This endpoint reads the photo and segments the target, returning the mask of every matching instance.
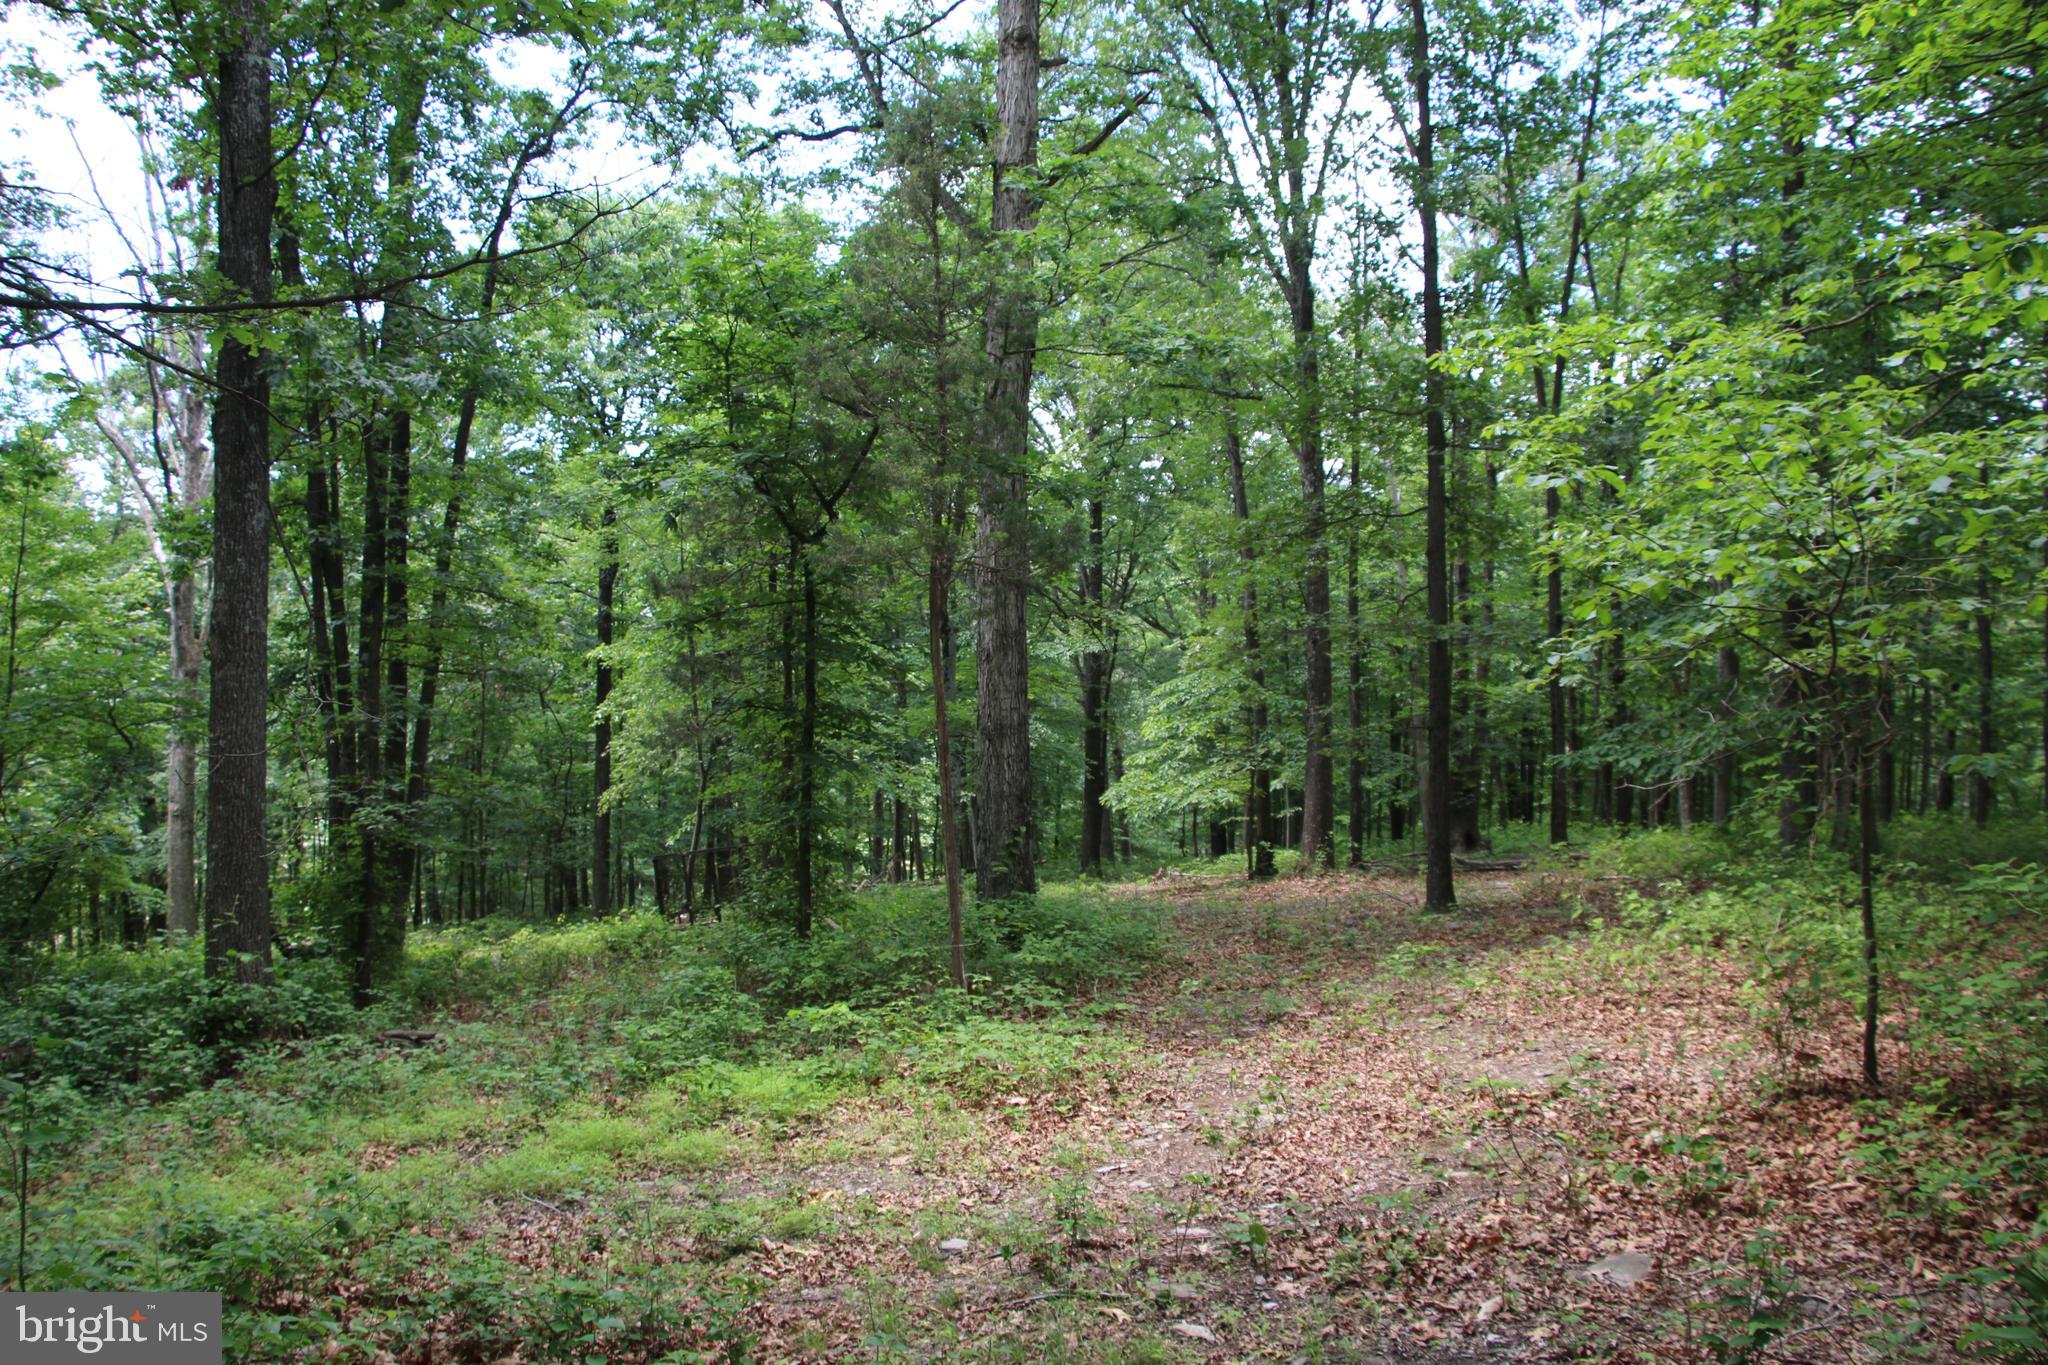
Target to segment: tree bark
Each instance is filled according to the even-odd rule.
[[[1563,845],[1569,838],[1570,778],[1566,763],[1569,747],[1565,688],[1557,677],[1551,676],[1546,684],[1548,722],[1549,784],[1549,842]],[[1563,636],[1562,571],[1553,558],[1545,577],[1547,635],[1554,641]],[[1554,539],[1560,517],[1561,495],[1554,486],[1545,493],[1545,514],[1547,534]]]
[[[196,578],[189,572],[180,575],[168,585],[173,691],[173,704],[166,765],[165,866],[168,930],[174,934],[198,932],[200,926],[197,856],[197,735],[201,723],[203,646],[199,629]]]
[[[605,803],[611,785],[612,729],[607,707],[615,679],[609,651],[614,642],[614,600],[619,563],[615,508],[607,504],[601,515],[601,560],[598,574],[596,624],[599,652],[594,679],[593,826],[592,860],[593,874],[593,910],[598,915],[608,914],[615,908],[611,870],[613,834],[611,813]]]
[[[1887,721],[1875,715],[1865,722],[1867,733],[1855,756],[1859,794],[1857,858],[1863,977],[1861,1059],[1865,1085],[1876,1086],[1880,1080],[1877,1047],[1879,974],[1877,957],[1878,945],[1874,903],[1874,865],[1878,841],[1876,805],[1874,801],[1872,762],[1873,739],[1880,744],[1888,741]]]
[[[1440,284],[1434,156],[1434,130],[1430,107],[1431,72],[1428,28],[1424,0],[1410,0],[1413,26],[1413,73],[1416,103],[1415,150],[1420,220],[1424,356],[1429,367],[1425,381],[1426,511],[1426,592],[1429,621],[1425,777],[1422,794],[1425,850],[1425,910],[1447,911],[1456,905],[1452,868],[1451,775],[1452,664],[1449,635],[1449,594],[1447,546],[1445,383],[1436,363],[1444,348],[1444,324]]]
[[[1803,654],[1811,646],[1810,617],[1803,600],[1794,595],[1783,613],[1788,650],[1793,660],[1780,677],[1776,691],[1777,707],[1786,720],[1787,731],[1779,757],[1779,777],[1782,790],[1779,811],[1779,840],[1782,847],[1791,848],[1805,841],[1811,832],[1816,803],[1817,759],[1808,719],[1811,689]]]
[[[1891,680],[1888,676],[1882,679],[1876,693],[1876,715],[1880,729],[1876,782],[1877,819],[1887,825],[1893,818],[1898,799],[1897,784],[1897,767],[1892,739],[1896,729],[1894,722],[1895,699]]]
[[[1011,262],[992,293],[986,317],[986,347],[991,373],[984,406],[985,460],[979,479],[976,527],[977,777],[976,861],[979,895],[993,901],[1036,891],[1036,850],[1029,726],[1027,467],[1030,441],[1030,404],[1038,319],[1028,260]],[[1039,205],[1032,179],[1037,160],[1041,63],[1039,0],[1000,0],[997,87],[998,137],[994,153],[992,227],[996,243],[1028,233],[1035,223]]]
[[[1296,383],[1295,451],[1302,492],[1302,534],[1307,556],[1303,579],[1305,696],[1304,787],[1301,807],[1299,871],[1306,873],[1334,862],[1334,768],[1332,747],[1333,677],[1331,661],[1329,559],[1321,426],[1321,387],[1311,241],[1289,239],[1286,244]],[[1301,169],[1289,167],[1298,198]]]
[[[932,545],[929,554],[927,574],[928,648],[933,711],[935,752],[939,781],[938,821],[946,895],[951,977],[956,988],[966,990],[967,982],[964,956],[963,875],[956,815],[958,796],[955,783],[948,699],[949,688],[951,563],[950,531],[946,524],[943,485],[935,480],[931,510]]]
[[[1225,436],[1233,515],[1239,526],[1240,543],[1238,553],[1245,577],[1242,597],[1244,649],[1250,698],[1246,706],[1247,748],[1247,788],[1245,810],[1245,842],[1248,876],[1254,879],[1270,878],[1275,872],[1271,834],[1271,777],[1264,765],[1264,737],[1267,715],[1256,584],[1256,550],[1249,529],[1249,515],[1242,441],[1234,413],[1226,417]]]
[[[232,330],[219,339],[213,431],[215,456],[214,585],[209,641],[212,663],[208,725],[207,862],[204,913],[206,975],[248,982],[270,981],[272,925],[268,880],[267,813],[267,747],[270,481],[269,378],[265,355]],[[220,270],[242,298],[259,303],[272,297],[272,240],[277,192],[272,134],[270,33],[257,0],[228,0],[224,48],[218,64],[214,115],[219,134],[218,234]]]
[[[818,689],[818,602],[814,570],[809,553],[800,556],[799,570],[802,589],[801,650],[802,685],[797,754],[797,835],[795,876],[797,901],[797,934],[802,940],[810,937],[815,904],[814,861],[816,838],[816,796]]]
[[[1369,812],[1366,791],[1366,734],[1362,629],[1358,580],[1359,540],[1356,530],[1360,493],[1358,452],[1354,449],[1348,468],[1347,488],[1355,505],[1351,510],[1352,531],[1347,535],[1346,592],[1347,650],[1348,659],[1347,714],[1348,779],[1347,784],[1348,846],[1347,866],[1362,867]]]
[[[1080,871],[1085,875],[1099,875],[1103,872],[1107,812],[1102,800],[1109,781],[1109,743],[1106,710],[1108,656],[1101,639],[1103,602],[1103,505],[1099,498],[1087,499],[1088,532],[1086,556],[1079,569],[1080,604],[1089,643],[1080,660],[1083,724],[1083,774],[1081,808]]]
[[[410,836],[405,820],[405,704],[409,699],[408,658],[402,637],[408,612],[407,581],[412,414],[403,402],[394,401],[371,415],[363,432],[364,504],[356,684],[362,706],[353,730],[358,886],[348,910],[354,1000],[362,1007],[397,969],[403,953]],[[424,79],[411,74],[402,78],[386,143],[387,194],[394,217],[384,225],[383,267],[393,271],[410,266],[407,229],[400,217],[414,183],[425,98]],[[410,358],[400,310],[388,306],[376,340],[377,360],[394,369]]]

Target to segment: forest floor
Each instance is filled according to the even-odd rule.
[[[2028,1245],[2039,1202],[2039,1115],[2007,1100],[1974,1107],[1923,1085],[1860,1086],[1854,1019],[1794,970],[1763,974],[1740,942],[1651,932],[1678,885],[1564,869],[1464,873],[1457,913],[1423,914],[1412,869],[1276,881],[1179,872],[1108,888],[1061,882],[1039,901],[1068,925],[1139,925],[1152,948],[1135,973],[1075,1000],[1050,987],[817,1007],[767,1021],[703,946],[725,941],[751,963],[773,946],[639,918],[422,936],[411,952],[440,992],[414,1037],[362,1032],[305,1039],[251,1058],[235,1076],[115,1113],[89,1105],[79,1145],[44,1163],[31,1214],[38,1287],[137,1284],[229,1290],[231,1359],[516,1364],[723,1360],[1032,1361],[1891,1360],[1959,1358],[1964,1333],[2009,1313],[1981,1273]],[[852,900],[920,931],[936,914],[928,888]],[[1810,913],[1816,892],[1797,888],[1765,917]],[[1886,1076],[1928,1074],[1888,1040]],[[837,941],[880,953],[851,916]],[[703,1043],[730,1013],[732,1047]]]
[[[1415,877],[1351,875],[1248,886],[1239,879],[1173,875],[1117,891],[1167,907],[1167,955],[1108,1004],[1101,1055],[1054,1085],[958,1103],[916,1087],[885,1087],[737,1143],[718,1170],[653,1172],[582,1200],[507,1199],[464,1235],[506,1240],[534,1267],[588,1262],[619,1238],[668,1239],[674,1256],[733,1267],[727,1326],[764,1359],[1252,1360],[1855,1359],[1949,1358],[1960,1333],[1991,1309],[1967,1273],[1986,1262],[1984,1230],[2021,1224],[1994,1206],[1949,1219],[1900,1216],[1896,1173],[1865,1159],[1887,1136],[1855,1078],[1854,1024],[1837,1018],[1774,1050],[1759,1046],[1740,972],[1719,959],[1586,930],[1584,891],[1553,874],[1477,873],[1462,877],[1458,914],[1421,914]]]

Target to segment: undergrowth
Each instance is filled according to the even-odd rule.
[[[1050,889],[1028,905],[977,907],[968,920],[971,992],[947,982],[943,906],[929,887],[869,893],[832,902],[809,943],[744,905],[721,922],[682,928],[648,912],[550,926],[497,921],[414,933],[393,991],[370,1011],[353,1011],[335,962],[312,955],[284,958],[273,990],[210,988],[191,943],[97,953],[60,964],[0,1004],[0,1043],[13,1042],[0,1091],[0,1122],[11,1150],[27,1149],[27,1250],[7,1276],[32,1288],[225,1289],[230,1357],[269,1360],[330,1340],[371,1353],[408,1333],[434,1332],[469,1350],[526,1342],[529,1359],[633,1358],[657,1338],[723,1352],[743,1335],[729,1282],[678,1265],[659,1268],[661,1312],[635,1308],[654,1281],[514,1265],[475,1247],[451,1258],[438,1238],[430,1272],[391,1251],[431,1230],[493,1219],[495,1209],[617,1198],[645,1178],[691,1179],[816,1122],[845,1100],[903,1092],[920,1108],[997,1106],[1079,1085],[1119,1064],[1124,1049],[1082,995],[1140,969],[1158,950],[1154,914],[1081,884]],[[403,1023],[438,1035],[421,1049],[380,1042],[378,1034]],[[338,1305],[323,1285],[383,1284],[370,1299]],[[766,1228],[788,1233],[804,1220],[783,1211]]]

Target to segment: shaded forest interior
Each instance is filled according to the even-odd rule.
[[[1130,0],[1105,6],[395,0],[361,13],[233,0],[202,16],[143,0],[31,5],[0,87],[17,130],[0,167],[0,572],[7,596],[0,693],[0,1042],[19,1287],[225,1288],[240,1358],[908,1358],[1053,1349],[1092,1359],[1431,1356],[1755,1359],[2048,1352],[2042,1182],[2048,914],[2048,22],[2017,0],[1618,4],[1605,0]],[[1875,1238],[1928,1273],[1900,1282],[1844,1250]],[[900,1323],[860,1273],[917,1284]],[[98,133],[57,138],[60,112],[89,103]],[[1548,1069],[1499,1063],[1518,1028]]]

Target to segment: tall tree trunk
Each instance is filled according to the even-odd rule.
[[[900,794],[892,798],[891,834],[887,876],[890,884],[900,884],[906,880],[906,838],[910,836],[907,824],[907,805]]]
[[[1226,416],[1225,444],[1230,480],[1233,516],[1238,523],[1240,542],[1238,555],[1243,568],[1244,654],[1251,697],[1246,708],[1248,769],[1245,814],[1245,840],[1248,874],[1253,879],[1271,877],[1276,872],[1270,835],[1271,818],[1271,778],[1263,763],[1267,712],[1258,617],[1256,578],[1256,550],[1250,532],[1242,440],[1234,413]]]
[[[1876,695],[1876,715],[1880,735],[1877,762],[1877,783],[1876,787],[1877,819],[1888,824],[1893,818],[1898,799],[1897,784],[1897,768],[1893,738],[1896,728],[1894,722],[1895,699],[1891,679],[1887,676],[1881,679]]]
[[[327,775],[328,858],[331,866],[340,866],[354,850],[354,818],[359,796],[356,766],[355,691],[352,674],[345,578],[339,540],[340,471],[336,449],[330,439],[323,455],[317,452],[308,473],[306,500],[311,577],[311,622],[321,702]]]
[[[197,741],[202,719],[202,653],[195,577],[185,572],[168,585],[173,700],[166,766],[165,864],[168,930],[176,935],[200,930],[197,871]]]
[[[1436,363],[1444,348],[1444,323],[1440,286],[1434,156],[1434,128],[1430,108],[1431,66],[1425,0],[1410,0],[1413,30],[1413,70],[1416,104],[1415,150],[1420,218],[1424,357],[1429,367],[1425,381],[1426,509],[1426,593],[1429,619],[1425,779],[1422,785],[1425,852],[1425,908],[1437,912],[1456,906],[1452,867],[1451,788],[1451,715],[1452,697],[1447,540],[1445,381]]]
[[[1359,481],[1359,457],[1355,448],[1348,469],[1347,487],[1354,504],[1350,518],[1352,528],[1347,537],[1346,588],[1347,654],[1347,757],[1348,867],[1362,867],[1369,812],[1366,793],[1366,730],[1364,689],[1363,646],[1358,578],[1359,542],[1357,530],[1361,493]]]
[[[249,982],[270,981],[272,930],[267,849],[267,749],[270,475],[270,385],[265,357],[242,336],[227,329],[219,341],[213,436],[216,463],[212,619],[208,634],[212,663],[208,725],[207,860],[204,913],[206,974]],[[214,97],[219,142],[218,227],[219,267],[242,299],[262,303],[272,296],[272,240],[277,192],[272,134],[270,34],[258,0],[229,0]]]
[[[951,633],[950,609],[951,577],[950,531],[946,524],[944,487],[936,480],[931,502],[931,544],[927,572],[928,647],[934,724],[935,755],[939,780],[938,820],[946,896],[951,977],[956,988],[967,989],[964,954],[963,877],[956,813],[958,804],[949,712]]]
[[[1080,871],[1085,875],[1099,875],[1103,870],[1108,812],[1102,802],[1109,780],[1109,745],[1107,715],[1107,653],[1103,645],[1103,503],[1098,497],[1087,499],[1088,528],[1087,552],[1078,574],[1082,614],[1088,642],[1080,660],[1083,724],[1083,769],[1080,846]]]
[[[354,1002],[360,1007],[368,1005],[391,963],[388,941],[381,924],[382,896],[378,879],[384,863],[382,820],[362,820],[363,807],[382,793],[382,740],[385,707],[384,624],[387,595],[388,516],[385,500],[388,476],[384,453],[390,436],[384,418],[375,418],[364,436],[364,512],[356,673],[360,688],[360,708],[351,728],[354,759],[358,867],[355,893],[346,909]]]
[[[1115,839],[1114,846],[1118,860],[1127,864],[1133,859],[1133,843],[1127,814],[1120,810],[1108,812],[1114,819]],[[1114,782],[1122,783],[1124,776],[1123,752],[1119,741],[1112,745],[1111,770]],[[1105,835],[1105,847],[1109,847],[1109,840]]]
[[[387,836],[377,842],[383,862],[377,881],[383,896],[379,930],[384,942],[380,980],[395,970],[402,956],[415,835],[405,806],[407,711],[410,695],[409,673],[412,644],[409,607],[410,487],[413,423],[410,411],[401,410],[393,414],[387,494],[384,631],[386,660],[382,709],[381,761]]]
[[[601,916],[615,909],[611,868],[614,821],[605,801],[611,786],[612,748],[612,725],[606,708],[615,682],[610,650],[614,642],[614,601],[619,558],[615,508],[607,504],[601,515],[601,560],[598,574],[596,623],[599,651],[594,683],[593,832],[592,855],[593,879],[593,910]]]
[[[357,676],[361,707],[354,735],[359,871],[357,890],[348,911],[354,999],[365,1006],[400,964],[404,940],[408,832],[403,815],[408,658],[402,640],[408,608],[406,576],[412,419],[402,401],[371,414],[362,438],[365,476]],[[414,182],[425,97],[424,79],[416,75],[402,79],[386,144],[387,195],[393,216],[385,225],[382,265],[388,271],[409,268],[408,226],[403,218]],[[393,370],[410,359],[403,310],[387,306],[377,342],[377,361]],[[371,821],[359,819],[367,802],[374,802]]]
[[[1571,788],[1566,761],[1569,749],[1566,694],[1562,681],[1553,673],[1545,684],[1548,719],[1549,789],[1549,842],[1560,845],[1568,841]],[[1554,642],[1563,636],[1562,571],[1553,555],[1545,577],[1546,609],[1546,632]],[[1545,515],[1547,535],[1555,541],[1561,509],[1560,491],[1553,486],[1545,493]]]
[[[1030,441],[1030,404],[1038,320],[1029,260],[1008,263],[987,308],[986,345],[991,374],[984,407],[985,460],[979,479],[976,533],[977,773],[976,859],[979,895],[993,901],[1036,891],[1036,850],[1029,726],[1027,471]],[[1041,63],[1039,0],[999,0],[997,98],[999,131],[994,155],[992,225],[996,243],[1028,233],[1040,207],[1032,182],[1037,159]]]
[[[1290,239],[1285,243],[1289,278],[1288,297],[1293,334],[1296,392],[1294,445],[1302,492],[1302,537],[1308,555],[1303,577],[1305,694],[1304,787],[1301,807],[1299,871],[1306,873],[1334,863],[1334,766],[1332,748],[1333,676],[1331,656],[1329,562],[1321,422],[1321,386],[1312,261],[1313,241]],[[1290,174],[1298,201],[1301,169],[1291,166]]]
[[[1888,722],[1874,714],[1864,721],[1864,735],[1855,742],[1853,760],[1857,775],[1859,832],[1857,843],[1857,860],[1863,976],[1861,1059],[1865,1085],[1874,1086],[1879,1082],[1877,1043],[1879,976],[1877,931],[1874,909],[1874,869],[1878,840],[1877,814],[1873,788],[1872,753],[1877,744],[1888,742]]]
[[[802,940],[810,937],[815,904],[814,861],[816,838],[816,797],[818,689],[818,599],[813,565],[807,552],[800,556],[799,568],[802,590],[801,654],[802,687],[797,754],[797,837],[795,874],[797,901],[797,934]]]
[[[881,787],[872,790],[867,835],[867,856],[865,871],[868,877],[879,881],[887,879],[887,839],[886,834],[887,794]]]
[[[1953,694],[1956,684],[1951,682],[1950,721],[1942,730],[1941,757],[1934,785],[1935,808],[1938,813],[1947,814],[1953,812],[1955,799],[1955,779],[1952,763],[1959,749],[1959,737],[1953,721],[1953,710],[1956,700]]]

